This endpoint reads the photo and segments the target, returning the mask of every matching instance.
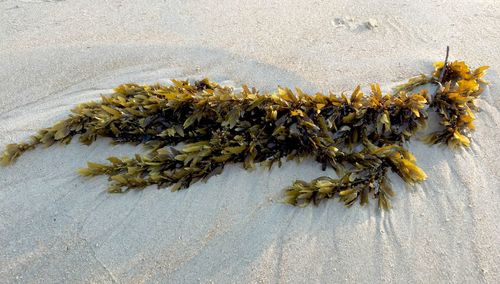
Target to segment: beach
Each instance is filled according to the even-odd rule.
[[[473,67],[491,66],[485,78],[490,84],[481,97],[470,148],[457,150],[410,141],[409,147],[428,176],[428,181],[409,187],[395,173],[390,176],[397,195],[392,200],[393,210],[379,211],[375,201],[364,207],[357,205],[347,208],[335,198],[303,209],[280,203],[284,189],[296,179],[310,180],[328,174],[314,161],[286,162],[270,171],[260,167],[250,172],[237,165],[230,165],[219,175],[175,193],[152,186],[123,194],[106,193],[106,177],[86,178],[78,175],[77,169],[85,166],[87,161],[102,162],[109,156],[132,156],[143,151],[139,146],[110,144],[110,139],[99,139],[89,147],[74,141],[68,145],[57,145],[28,152],[12,165],[0,168],[0,282],[9,283],[153,283],[400,283],[497,283],[500,278],[499,171],[500,119],[499,79],[500,6],[498,1],[358,1],[158,1],[0,0],[0,147],[26,139],[38,130],[66,117],[73,106],[111,93],[114,87],[126,83],[167,83],[172,79],[199,79],[207,77],[224,85],[239,87],[244,83],[265,91],[275,90],[277,86],[298,87],[309,93],[332,91],[338,93],[377,82],[386,88],[418,74],[433,72],[432,62],[444,60],[446,45],[451,47],[450,60],[464,60]]]

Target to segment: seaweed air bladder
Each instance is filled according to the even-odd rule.
[[[480,96],[486,83],[482,78],[488,66],[472,70],[462,61],[435,63],[435,70],[432,74],[415,77],[393,89],[392,93],[383,94],[378,84],[372,84],[369,94],[364,94],[359,86],[350,94],[306,94],[299,89],[278,88],[275,92],[262,93],[244,85],[240,93],[205,79],[194,82],[172,80],[171,86],[126,84],[117,87],[110,96],[102,96],[100,101],[84,103],[74,108],[66,119],[39,131],[26,142],[6,145],[1,161],[4,166],[10,164],[23,153],[40,145],[50,146],[56,143],[68,144],[76,135],[81,143],[89,145],[99,137],[111,137],[115,143],[143,144],[148,153],[130,158],[109,157],[107,164],[89,163],[78,172],[84,176],[108,175],[109,179],[108,191],[115,194],[156,184],[159,188],[170,187],[173,192],[220,173],[228,163],[240,163],[249,170],[260,164],[271,168],[274,163],[281,165],[284,160],[301,160],[307,157],[313,157],[323,169],[332,168],[338,173],[336,177],[322,176],[310,181],[295,180],[284,192],[284,201],[289,204],[301,206],[337,197],[349,207],[358,201],[363,205],[376,198],[381,209],[390,209],[390,198],[395,195],[387,175],[391,170],[409,185],[424,181],[427,177],[407,148],[406,142],[415,137],[416,132],[426,126],[429,112],[437,112],[441,128],[423,139],[430,144],[442,144],[454,147],[470,146],[469,132],[474,129],[475,100]],[[181,142],[183,147],[173,147]]]

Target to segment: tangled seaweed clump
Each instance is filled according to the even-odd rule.
[[[462,60],[449,63],[441,62],[435,63],[435,72],[429,76],[423,75],[411,79],[405,84],[396,87],[392,94],[383,94],[378,84],[373,84],[369,95],[364,95],[359,86],[349,95],[320,94],[308,95],[298,89],[294,92],[285,87],[271,93],[263,93],[245,86],[238,92],[205,79],[192,84],[187,81],[172,80],[172,86],[127,84],[117,87],[112,95],[102,97],[100,102],[85,103],[74,108],[68,118],[40,131],[27,142],[7,145],[1,161],[5,165],[11,163],[23,153],[41,144],[49,146],[55,143],[68,144],[74,136],[79,135],[80,142],[89,145],[99,136],[110,137],[117,143],[127,142],[146,145],[148,152],[144,155],[137,154],[132,158],[108,157],[109,164],[90,163],[78,172],[84,176],[109,175],[109,192],[122,192],[155,184],[161,187],[170,187],[175,191],[219,173],[230,163],[243,163],[244,169],[253,169],[258,162],[271,167],[274,163],[281,164],[283,158],[297,161],[310,156],[322,165],[323,170],[329,167],[336,171],[339,178],[322,176],[309,182],[297,180],[285,190],[285,203],[302,206],[336,196],[349,207],[357,200],[366,205],[371,197],[378,198],[378,205],[384,209],[390,208],[389,198],[395,194],[387,177],[390,170],[399,175],[406,183],[413,184],[425,180],[427,176],[417,165],[415,157],[406,149],[405,142],[410,140],[416,132],[426,126],[429,110],[439,113],[441,129],[426,138],[427,143],[455,146],[469,146],[468,132],[474,128],[472,123],[476,109],[474,102],[482,92],[483,76],[487,66],[472,71]],[[426,89],[415,91],[425,83],[437,86],[436,92],[431,97]],[[179,149],[172,147],[180,143],[185,144]]]

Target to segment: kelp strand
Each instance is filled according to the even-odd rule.
[[[394,194],[387,176],[390,169],[411,185],[425,180],[427,176],[417,165],[415,157],[406,149],[405,143],[426,126],[429,111],[436,111],[440,118],[441,129],[426,137],[425,141],[434,144],[444,144],[454,147],[471,145],[467,133],[474,129],[473,122],[476,109],[474,102],[483,91],[485,66],[472,71],[462,60],[449,63],[437,62],[433,73],[412,78],[406,83],[394,88],[391,94],[382,94],[379,85],[373,84],[369,95],[364,95],[359,86],[349,95],[321,94],[308,95],[299,89],[278,88],[275,92],[263,93],[245,86],[238,92],[205,79],[194,82],[172,80],[172,86],[127,84],[117,87],[112,95],[102,96],[101,101],[81,104],[74,108],[68,118],[40,131],[24,143],[7,145],[1,159],[3,165],[10,164],[24,152],[42,144],[48,146],[57,143],[68,144],[74,136],[79,135],[79,141],[88,145],[100,136],[112,138],[115,143],[125,142],[145,145],[148,151],[145,155],[136,154],[133,158],[108,157],[109,164],[90,163],[78,172],[85,176],[108,175],[109,181],[108,192],[122,192],[132,189],[140,189],[153,184],[176,191],[220,173],[228,163],[242,163],[245,169],[252,169],[257,162],[271,167],[275,163],[281,165],[283,159],[299,161],[310,156],[322,165],[322,169],[333,168],[340,178],[322,176],[308,182],[297,180],[285,190],[284,202],[302,206],[336,196],[349,207],[358,200],[363,206],[371,198],[377,198],[379,206],[384,209],[390,208],[390,199]],[[433,84],[438,88],[432,96],[426,90],[414,91],[424,84]],[[184,145],[178,149],[173,147],[180,143]]]

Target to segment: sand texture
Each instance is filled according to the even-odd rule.
[[[283,189],[296,179],[310,180],[324,174],[314,161],[290,162],[269,172],[261,168],[249,173],[238,165],[230,166],[220,175],[176,193],[152,187],[122,195],[111,195],[105,192],[106,177],[88,179],[78,176],[75,170],[89,161],[104,162],[108,155],[132,155],[142,149],[127,145],[113,146],[104,138],[88,147],[75,142],[67,146],[55,146],[26,153],[12,166],[0,169],[0,283],[107,282],[222,283],[380,283],[498,283],[500,250],[500,89],[500,4],[499,0],[467,1],[318,1],[289,0],[271,1],[204,1],[0,0],[0,147],[18,141],[66,116],[72,106],[108,93],[118,84],[130,82],[148,83],[167,82],[171,78],[197,79],[208,75],[214,81],[236,86],[246,83],[264,90],[273,90],[277,85],[301,87],[304,91],[351,90],[358,84],[377,82],[387,86],[432,69],[432,62],[443,59],[446,45],[451,46],[451,59],[464,59],[472,66],[491,65],[487,78],[492,84],[478,102],[480,109],[470,149],[456,151],[412,141],[410,148],[429,177],[422,185],[408,187],[396,176],[391,176],[397,193],[390,212],[380,212],[373,201],[368,207],[346,208],[335,200],[301,209],[279,203]]]

